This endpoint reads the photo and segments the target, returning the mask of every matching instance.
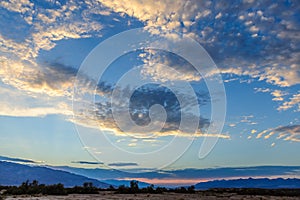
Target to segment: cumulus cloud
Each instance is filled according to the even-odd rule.
[[[270,93],[272,94],[274,98],[271,100],[276,101],[282,101],[285,99],[282,97],[286,95],[286,93],[280,90],[275,90],[272,92]]]
[[[28,0],[4,0],[0,2],[0,6],[14,12],[16,12],[24,14],[28,12],[31,12],[33,8],[34,4]]]
[[[11,54],[22,60],[26,60],[34,63],[39,54],[40,50],[50,50],[56,46],[56,41],[67,39],[72,39],[87,38],[92,36],[96,37],[101,35],[100,31],[104,28],[97,18],[93,18],[92,15],[85,14],[93,11],[97,16],[101,15],[101,12],[95,12],[99,10],[105,11],[97,1],[86,1],[85,4],[81,4],[75,1],[59,2],[46,2],[42,5],[37,1],[32,2],[28,0],[16,1],[7,1],[1,1],[0,6],[10,12],[9,15],[14,16],[20,16],[19,20],[15,22],[17,26],[22,26],[26,28],[22,35],[25,39],[17,42],[11,39],[16,33],[7,34],[6,37],[0,31],[0,45],[1,43],[0,51]]]
[[[300,13],[300,4],[296,1],[292,1],[288,4],[281,2],[264,1],[262,2],[253,1],[245,2],[235,1],[231,3],[227,2],[203,1],[175,1],[177,2],[167,0],[154,2],[135,0],[128,4],[123,0],[101,0],[101,3],[116,12],[123,13],[136,18],[144,22],[147,28],[156,27],[178,31],[192,37],[201,43],[210,54],[220,68],[222,73],[226,73],[250,76],[259,80],[283,87],[291,86],[300,83],[300,72],[299,58],[300,53],[297,49],[300,41],[299,33],[300,27],[299,21],[294,13]]]
[[[144,23],[148,31],[153,31],[152,26],[178,31],[199,41],[211,55],[224,74],[247,75],[279,86],[286,87],[300,83],[299,66],[300,52],[296,49],[299,45],[299,23],[292,13],[299,13],[299,4],[293,0],[290,5],[281,5],[281,3],[271,3],[271,1],[235,3],[204,1],[173,1],[169,0],[152,2],[133,0],[129,5],[127,1],[117,0],[86,1],[82,3],[73,1],[62,2],[46,1],[47,9],[38,2],[23,0],[21,1],[1,1],[0,6],[12,14],[20,16],[25,20],[17,23],[26,23],[26,27],[30,30],[24,34],[24,40],[18,41],[5,35],[0,30],[0,41],[1,63],[0,74],[1,82],[14,88],[24,92],[21,96],[28,95],[28,98],[38,99],[51,98],[52,103],[46,104],[39,102],[30,106],[24,103],[19,106],[11,102],[2,100],[1,115],[27,116],[43,116],[49,114],[65,114],[69,120],[85,126],[105,128],[121,133],[116,127],[111,114],[111,106],[108,101],[97,102],[96,106],[82,101],[83,110],[73,113],[70,108],[71,94],[75,77],[77,70],[56,63],[50,65],[37,63],[37,59],[40,51],[44,50],[48,51],[54,48],[58,41],[66,39],[75,39],[100,36],[103,26],[95,15],[106,16],[118,13],[121,17],[125,15],[135,18]],[[158,135],[177,135],[180,116],[174,97],[168,91],[156,90],[155,94],[148,91],[138,91],[131,104],[136,108],[131,110],[131,115],[134,121],[143,125],[149,121],[149,106],[158,103],[166,109],[167,114],[167,120],[163,129]],[[200,81],[199,77],[194,68],[181,60],[175,62],[162,54],[157,59],[162,63],[172,67],[183,75],[170,74],[168,79],[190,81]],[[228,138],[228,135],[216,135],[202,132],[202,129],[209,125],[209,121],[197,115],[199,119],[199,129],[196,135]],[[157,66],[143,69],[145,73],[157,79],[162,79],[161,74],[168,73]],[[108,98],[113,87],[102,83],[98,83],[96,93],[104,98]],[[279,110],[285,110],[299,105],[299,95],[295,95],[288,101],[283,103]],[[95,92],[89,86],[91,80],[87,79],[79,85],[86,92]],[[273,91],[274,100],[282,101],[283,93]],[[147,97],[143,104],[138,104],[140,96]],[[200,105],[208,101],[200,94]],[[193,118],[193,113],[188,113],[187,117]],[[76,115],[75,119],[69,118],[72,114]],[[140,116],[137,110],[145,112]],[[250,123],[248,118],[244,118],[245,122]],[[156,61],[152,55],[152,61]],[[24,96],[24,102],[28,101]],[[75,102],[80,100],[75,98]],[[248,12],[251,7],[252,11]]]
[[[299,92],[294,94],[290,94],[289,92],[282,90],[277,89],[261,88],[255,88],[255,91],[258,92],[269,93],[273,96],[272,100],[282,102],[280,103],[277,109],[279,111],[285,111],[289,109],[294,108],[295,113],[300,111],[300,96]]]
[[[147,50],[139,55],[142,60],[145,64],[141,73],[143,76],[147,76],[155,81],[165,82],[170,81],[185,81],[189,82],[194,81],[200,81],[201,77],[200,73],[195,69],[193,65],[188,62],[184,59],[172,53],[158,50]],[[166,44],[159,43],[162,48],[163,47],[168,45],[166,41]]]
[[[278,109],[279,110],[285,110],[295,107],[295,111],[296,111],[300,112],[300,93],[296,93],[298,94],[293,94],[293,95],[289,100],[284,102]]]

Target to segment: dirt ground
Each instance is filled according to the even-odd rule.
[[[295,200],[299,200],[300,197],[284,197],[268,196],[238,195],[230,193],[226,193],[213,195],[204,195],[199,193],[193,194],[180,194],[176,193],[154,194],[115,194],[112,192],[101,192],[100,194],[84,195],[74,194],[66,196],[31,196],[33,197],[27,196],[9,196],[4,199],[7,200],[85,200],[89,199],[96,200],[115,200],[119,199],[126,200],[143,200],[147,199],[158,200],[195,200],[193,199],[210,200],[216,199],[220,200],[224,199],[237,200],[243,199],[244,200],[265,200],[270,199],[274,200],[278,199]]]

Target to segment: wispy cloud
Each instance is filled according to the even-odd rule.
[[[113,167],[127,167],[138,166],[138,164],[136,163],[130,163],[132,162],[128,163],[119,162],[117,163],[112,163],[108,164],[108,166]]]
[[[292,108],[296,107],[295,108],[295,111],[300,112],[300,93],[298,92],[297,94],[293,94],[293,95],[289,100],[284,102],[278,109],[279,110],[286,110]]]
[[[15,162],[20,163],[34,164],[41,163],[39,162],[38,162],[28,159],[14,158],[2,156],[0,156],[0,160],[3,161]]]
[[[87,161],[72,161],[71,163],[77,164],[88,165],[100,165],[105,164],[103,162],[99,162]]]
[[[270,128],[257,133],[256,138],[258,139],[263,137],[265,139],[270,139],[272,135],[273,136],[276,135],[276,138],[274,139],[282,139],[286,141],[300,142],[300,125],[288,125],[286,126],[281,126],[274,128]]]

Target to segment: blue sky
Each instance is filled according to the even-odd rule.
[[[155,151],[168,145],[173,138],[177,138],[176,145],[184,147],[191,139],[188,135],[177,131],[181,118],[176,106],[178,102],[169,89],[152,85],[137,90],[131,104],[132,117],[137,124],[145,125],[150,117],[146,115],[138,115],[138,111],[147,107],[143,114],[149,113],[149,105],[156,103],[163,105],[168,115],[163,131],[153,133],[145,139],[140,134],[124,136],[107,111],[110,94],[121,77],[136,66],[147,63],[161,63],[180,73],[169,73],[163,68],[145,67],[140,70],[153,80],[166,79],[168,83],[183,81],[191,85],[195,91],[200,92],[197,96],[200,110],[198,134],[188,150],[175,162],[166,167],[174,169],[269,165],[300,165],[299,151],[300,143],[300,48],[300,5],[298,1],[261,1],[245,0],[228,2],[224,1],[146,1],[133,0],[129,3],[121,0],[56,1],[48,0],[43,2],[30,0],[12,1],[5,1],[0,2],[0,56],[0,154],[4,156],[36,160],[52,165],[64,165],[90,167],[86,162],[104,162],[100,167],[126,167],[141,168],[149,167],[148,162],[159,164],[170,156],[167,151],[161,153],[157,160],[148,160],[135,154]],[[80,90],[89,95],[91,90],[96,98],[91,107],[81,99],[76,99],[73,94],[74,84],[78,79],[77,73],[86,57],[98,44],[119,33],[135,28],[141,28],[150,33],[163,35],[165,30],[177,32],[198,42],[208,53],[218,68],[218,71],[211,71],[212,76],[221,74],[226,93],[226,117],[221,134],[205,132],[212,123],[210,119],[212,101],[205,80],[212,77],[200,77],[190,63],[167,52],[145,49],[123,55],[109,65],[102,78],[95,83],[88,76],[78,82]],[[198,158],[199,149],[205,136],[219,140],[209,155],[202,159]],[[132,152],[131,156],[125,158],[114,149]],[[117,43],[104,53],[117,51],[119,47]],[[110,144],[104,142],[103,134],[109,138]],[[76,105],[86,106],[73,109],[74,100]],[[173,35],[164,35],[167,39]],[[81,108],[86,112],[80,113]]]

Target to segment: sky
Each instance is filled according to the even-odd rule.
[[[0,155],[13,158],[28,159],[49,165],[59,165],[89,168],[94,167],[123,169],[181,169],[271,165],[288,166],[299,166],[300,128],[300,4],[297,0],[261,1],[246,0],[232,1],[181,1],[165,0],[159,1],[137,0],[89,0],[85,1],[49,0],[42,1],[28,0],[2,0],[0,4],[0,119]],[[201,147],[207,150],[206,154],[199,158]]]

